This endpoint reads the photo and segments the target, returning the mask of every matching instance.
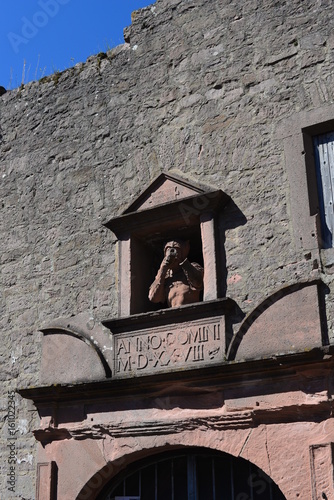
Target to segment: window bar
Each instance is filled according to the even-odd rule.
[[[250,490],[251,500],[254,500],[254,497],[253,492],[254,492],[253,488],[252,469],[252,465],[250,461],[249,463],[249,484]]]
[[[156,462],[154,471],[155,473],[155,500],[158,500],[158,465]]]
[[[190,454],[187,458],[187,464],[188,486],[188,500],[197,500],[197,494],[196,473],[196,457]]]
[[[142,470],[140,470],[138,476],[139,476],[138,479],[138,484],[139,482],[138,487],[139,495],[141,498],[142,492],[141,493],[142,487]]]
[[[171,484],[172,496],[172,500],[176,499],[175,498],[174,493],[174,461],[172,458],[171,467]]]
[[[212,477],[212,486],[213,496],[213,500],[216,500],[216,492],[215,475],[215,459],[213,458],[211,459]]]
[[[234,483],[233,468],[232,457],[230,457],[230,470],[231,486],[231,496],[234,500]]]

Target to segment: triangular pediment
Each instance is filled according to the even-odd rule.
[[[107,221],[104,225],[110,229],[120,238],[126,238],[134,230],[143,237],[149,234],[157,233],[185,226],[199,225],[201,215],[208,213],[215,213],[223,209],[230,198],[227,194],[220,190],[210,188],[206,185],[193,182],[174,174],[162,173],[134,200],[122,214]]]
[[[125,214],[148,209],[153,208],[156,206],[177,201],[181,199],[185,198],[206,192],[208,188],[196,183],[191,183],[187,180],[179,176],[162,173],[151,183],[123,213]]]

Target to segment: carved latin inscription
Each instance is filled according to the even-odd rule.
[[[224,359],[225,331],[223,318],[218,317],[205,320],[198,320],[186,324],[170,325],[153,329],[115,335],[115,360],[114,375],[119,376],[129,376],[166,371],[182,368],[194,368],[206,364],[218,363]]]

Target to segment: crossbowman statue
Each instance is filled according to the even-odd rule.
[[[189,241],[178,240],[168,241],[164,248],[164,257],[154,281],[151,285],[149,291],[149,301],[156,303],[167,303],[168,307],[172,308],[199,301],[200,292],[203,288],[203,278],[204,270],[198,263],[190,263],[187,258],[190,248]]]

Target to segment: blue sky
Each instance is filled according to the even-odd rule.
[[[79,62],[84,62],[89,56],[109,49],[124,42],[123,35],[123,28],[131,24],[131,12],[154,3],[154,0],[3,0],[1,4],[0,21],[0,85],[8,89],[12,89],[30,81],[35,80],[57,71],[61,71]]]

